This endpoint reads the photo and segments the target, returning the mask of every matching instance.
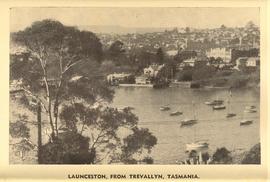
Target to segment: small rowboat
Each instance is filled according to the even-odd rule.
[[[213,110],[221,110],[226,108],[225,105],[215,105],[217,106],[213,106]]]
[[[244,113],[254,113],[258,112],[254,109],[248,109],[244,110]]]
[[[236,116],[236,114],[234,113],[229,113],[225,116],[228,118],[230,118]]]
[[[181,121],[181,127],[184,126],[189,126],[193,125],[197,123],[197,120],[195,119],[185,119]]]
[[[244,121],[240,121],[240,126],[243,125],[249,125],[253,123],[253,120],[242,120]]]
[[[175,112],[171,112],[170,115],[171,116],[176,116],[184,114],[182,113],[184,112],[176,111]]]
[[[166,106],[161,106],[160,109],[160,111],[166,111],[170,110],[170,107]]]

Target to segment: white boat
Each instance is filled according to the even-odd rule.
[[[243,120],[241,121],[240,122],[240,126],[243,125],[249,125],[253,123],[253,120]]]
[[[194,107],[195,107],[195,104],[192,100],[192,106],[193,110],[192,114],[193,112],[193,119],[189,119],[187,118],[181,121],[181,127],[185,126],[189,126],[193,125],[197,123],[196,115]]]
[[[214,107],[213,105],[213,110],[221,110],[226,108],[226,106],[224,105],[215,105]]]
[[[186,151],[193,151],[191,150],[199,151],[197,150],[207,149],[209,145],[207,142],[196,142],[192,143],[186,144]]]
[[[197,123],[197,120],[195,119],[185,119],[181,121],[181,127],[184,126],[189,126],[193,125]]]
[[[247,113],[255,113],[258,112],[254,109],[245,109],[244,112]]]
[[[184,113],[179,111],[173,111],[175,112],[171,112],[170,115],[171,116],[175,116],[182,115]]]
[[[245,108],[246,110],[255,109],[256,107],[252,105],[250,106],[246,106]]]
[[[205,102],[206,105],[219,105],[223,104],[224,101],[223,100],[215,99],[217,100],[209,101]]]
[[[160,111],[166,111],[170,110],[170,107],[168,106],[161,106],[160,109]]]

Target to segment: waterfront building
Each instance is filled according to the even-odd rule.
[[[149,78],[149,77],[146,76],[146,75],[142,75],[135,78],[135,83],[138,84],[150,84],[151,82]]]
[[[260,61],[259,57],[239,57],[236,61],[236,66],[234,68],[238,70],[240,70],[240,66],[245,66],[249,68],[256,68],[260,65]]]
[[[108,84],[109,83],[112,85],[114,85],[122,82],[128,79],[131,75],[132,74],[126,73],[112,73],[114,74],[109,74],[107,77]]]

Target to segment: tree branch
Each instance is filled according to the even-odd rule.
[[[30,91],[25,88],[26,87],[21,87],[23,91],[27,93],[28,95],[37,100],[41,103],[41,105],[46,112],[48,113],[48,110],[42,100],[37,96]]]

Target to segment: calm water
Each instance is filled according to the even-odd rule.
[[[227,100],[229,96],[228,90],[214,89],[198,89],[172,88],[163,89],[141,88],[115,88],[115,97],[112,106],[122,108],[126,106],[130,106],[136,108],[132,111],[139,117],[139,126],[146,127],[157,137],[158,141],[157,145],[153,148],[152,155],[156,164],[175,164],[177,160],[184,160],[187,155],[185,152],[185,144],[199,140],[206,140],[209,144],[209,153],[211,154],[219,147],[225,147],[231,151],[238,150],[246,150],[260,141],[259,126],[260,126],[259,119],[259,92],[252,90],[236,90],[232,92],[231,104],[224,103],[227,107],[225,110],[213,111],[212,107],[204,104],[205,101],[209,101],[217,98]],[[192,126],[186,127],[180,127],[180,121],[185,118],[193,118],[195,112],[198,123]],[[243,113],[244,108],[249,105],[255,105],[257,109],[257,113]],[[239,123],[242,119],[253,119],[253,124],[246,126],[240,126]],[[227,119],[226,116],[228,109],[238,115],[236,117]],[[176,116],[169,116],[170,112],[177,110],[182,111],[184,115]],[[171,107],[171,111],[160,111],[159,107],[167,104]],[[195,107],[192,106],[192,102],[194,103]]]

